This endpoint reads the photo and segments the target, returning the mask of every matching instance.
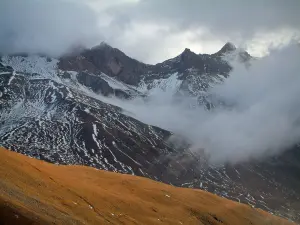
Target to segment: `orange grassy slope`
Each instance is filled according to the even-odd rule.
[[[292,224],[292,223],[246,205],[231,201],[200,190],[178,188],[143,178],[102,171],[91,168],[78,166],[62,166],[54,165],[2,149],[0,149],[0,224],[44,224],[101,224],[173,224],[198,224],[220,225],[273,224]]]

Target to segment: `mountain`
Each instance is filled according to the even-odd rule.
[[[179,147],[169,142],[172,132],[141,122],[129,112],[113,103],[117,101],[125,102],[126,99],[142,98],[146,101],[149,94],[157,89],[166,89],[174,93],[174,96],[185,95],[196,97],[199,104],[204,104],[207,109],[214,107],[207,93],[208,88],[228,78],[231,68],[226,57],[241,59],[240,55],[246,55],[244,51],[227,44],[216,54],[197,54],[187,49],[178,56],[155,65],[144,64],[127,56],[119,50],[103,43],[98,46],[56,59],[37,55],[25,55],[3,56],[0,63],[0,144],[11,150],[39,159],[58,164],[84,165],[111,171],[142,176],[177,186],[199,188],[233,200],[243,202],[293,220],[300,221],[300,188],[299,175],[300,155],[298,146],[278,157],[268,159],[262,162],[253,161],[237,165],[211,166],[202,156],[190,151],[188,143]],[[248,63],[253,59],[249,56]]]
[[[0,184],[0,218],[1,224],[41,224],[45,225],[50,224],[149,224],[209,224],[213,225],[224,224],[253,224],[292,225],[293,223],[249,206],[225,199],[204,191],[175,187],[139,177],[102,171],[80,166],[57,166],[1,149],[0,150],[0,173],[1,177]]]
[[[147,65],[129,57],[122,52],[118,49],[112,47],[105,43],[101,43],[100,45],[87,50],[82,51],[79,55],[72,55],[61,58],[58,65],[59,69],[66,71],[66,70],[77,71],[84,71],[96,74],[100,72],[104,73],[112,77],[116,77],[120,80],[126,83],[136,85],[139,80],[139,76],[151,66]]]
[[[200,54],[198,55],[186,48],[179,56],[154,65],[145,64],[129,57],[119,50],[110,46],[105,43],[101,43],[100,45],[93,48],[84,50],[79,54],[62,57],[58,64],[58,68],[64,71],[68,71],[87,72],[95,74],[99,73],[104,73],[109,76],[117,79],[127,84],[136,86],[144,83],[148,89],[152,89],[153,81],[159,84],[163,80],[169,79],[172,75],[177,74],[180,81],[189,80],[188,76],[196,75],[196,76],[208,74],[213,75],[227,76],[231,68],[229,64],[221,58],[219,54],[215,55]]]

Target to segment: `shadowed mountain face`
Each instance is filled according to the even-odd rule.
[[[222,55],[230,53],[236,50],[235,48],[225,47],[232,44],[227,43],[218,53],[212,55],[202,54],[198,55],[188,49],[186,49],[177,57],[155,65],[150,65],[142,63],[129,57],[119,50],[101,42],[99,46],[83,51],[79,54],[62,57],[58,65],[60,69],[64,70],[79,71],[86,71],[92,73],[97,73],[102,72],[112,77],[115,77],[119,80],[132,85],[138,85],[143,80],[149,80],[167,78],[174,73],[183,73],[182,80],[189,74],[191,69],[196,70],[198,75],[207,73],[212,74],[220,74],[224,76],[228,75],[231,68],[228,63],[221,58]]]
[[[140,77],[147,71],[153,68],[153,66],[147,65],[129,57],[119,50],[108,45],[102,42],[100,45],[91,49],[82,51],[79,55],[70,56],[62,57],[58,65],[60,69],[64,70],[79,71],[84,71],[96,74],[102,72],[112,77],[116,77],[120,80],[128,84],[132,84],[134,85],[138,84]]]
[[[120,99],[144,98],[151,89],[157,88],[174,90],[174,94],[185,94],[197,97],[199,104],[204,104],[207,109],[214,107],[206,93],[208,88],[223,81],[229,74],[231,67],[224,57],[234,57],[243,62],[248,62],[252,60],[248,53],[235,48],[232,44],[228,43],[218,52],[211,55],[194,53],[187,49],[177,57],[155,65],[144,64],[127,56],[119,50],[104,44],[77,54],[55,59],[38,56],[3,56],[0,66],[0,143],[11,150],[54,163],[87,165],[106,170],[143,176],[178,186],[200,188],[237,201],[241,201],[291,219],[300,221],[300,193],[299,170],[300,161],[299,146],[276,158],[272,158],[259,162],[251,162],[233,166],[228,164],[217,168],[208,164],[204,158],[191,152],[188,146],[180,148],[169,143],[170,132],[134,119],[128,112],[111,104],[107,97],[114,96]]]

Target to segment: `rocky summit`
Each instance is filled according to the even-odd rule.
[[[39,159],[58,164],[69,165],[83,165],[105,170],[142,176],[177,186],[203,189],[221,196],[269,211],[274,214],[300,222],[300,148],[296,146],[279,156],[259,161],[253,160],[243,164],[215,166],[210,164],[202,157],[191,151],[187,143],[179,147],[169,142],[173,132],[144,123],[121,107],[112,104],[112,100],[123,101],[138,98],[146,99],[150,92],[158,89],[170,91],[175,96],[186,95],[195,97],[198,104],[208,109],[215,107],[207,92],[209,88],[224,81],[228,76],[233,67],[227,62],[228,58],[236,59],[241,63],[251,64],[252,57],[246,52],[228,43],[216,54],[197,54],[186,48],[179,56],[154,65],[145,64],[129,57],[121,51],[103,43],[98,46],[80,51],[57,59],[36,55],[6,55],[1,57],[0,66],[0,144],[9,149]]]

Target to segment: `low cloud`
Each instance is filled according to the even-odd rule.
[[[187,97],[175,102],[172,92],[159,91],[151,95],[149,101],[145,102],[141,99],[137,99],[127,102],[114,102],[128,111],[136,118],[144,122],[161,127],[174,132],[178,135],[186,137],[191,143],[193,151],[205,152],[213,163],[223,163],[227,162],[234,163],[248,160],[253,158],[258,159],[279,154],[300,141],[300,104],[299,100],[300,92],[300,67],[299,63],[300,53],[299,46],[291,45],[280,50],[274,51],[267,57],[257,60],[248,70],[243,66],[237,65],[223,84],[213,87],[209,92],[218,100],[227,103],[230,107],[219,106],[209,112],[202,108],[191,109],[187,106],[196,100]]]

